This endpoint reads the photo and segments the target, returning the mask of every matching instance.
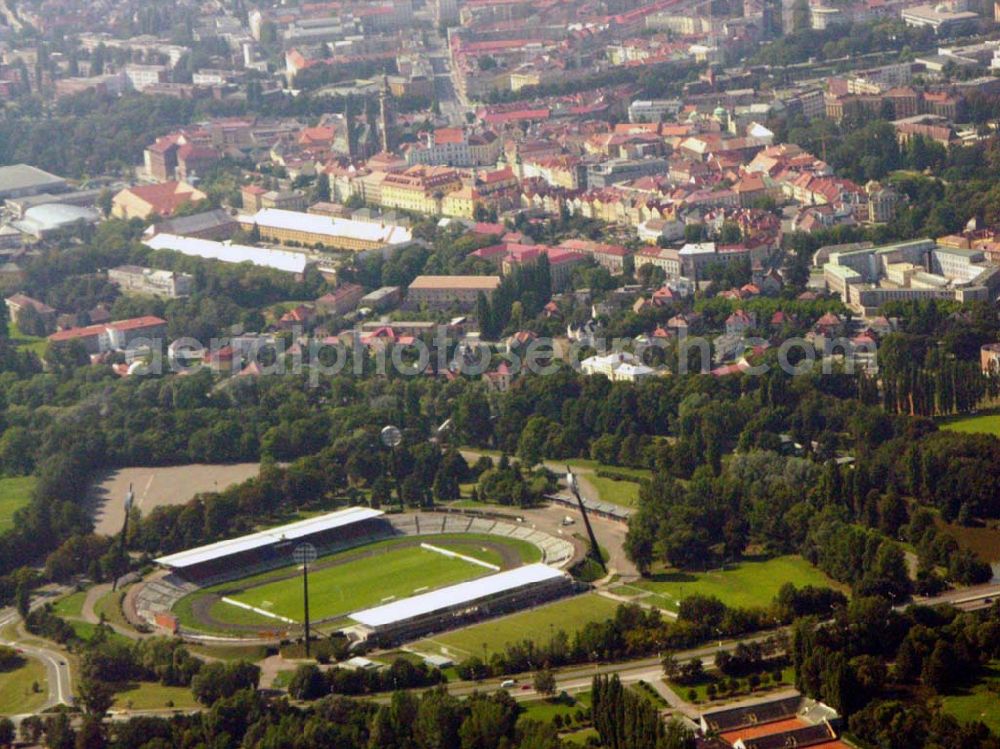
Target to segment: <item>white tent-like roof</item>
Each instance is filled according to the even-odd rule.
[[[350,618],[365,626],[376,628],[469,604],[524,586],[546,582],[561,577],[566,577],[565,573],[544,564],[537,563],[502,572],[440,589],[351,614]]]
[[[287,541],[291,541],[385,515],[382,511],[364,507],[353,507],[232,539],[225,540],[159,558],[154,561],[163,566],[180,569]]]

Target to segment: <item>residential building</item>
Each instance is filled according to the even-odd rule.
[[[154,215],[169,217],[179,208],[192,202],[197,202],[207,199],[207,195],[186,182],[169,181],[160,184],[140,185],[124,189],[114,196],[113,201],[112,214],[117,218],[128,219],[135,218],[146,219]]]
[[[357,308],[361,300],[365,296],[363,287],[357,284],[345,283],[334,290],[318,298],[315,303],[317,311],[327,314],[343,315]]]
[[[193,289],[194,277],[188,274],[167,270],[161,270],[133,265],[124,265],[108,270],[108,280],[115,284],[125,293],[145,294],[164,298],[173,299],[190,295]]]
[[[587,375],[602,375],[613,381],[636,382],[650,377],[657,376],[657,371],[643,364],[640,359],[633,354],[626,352],[619,352],[603,355],[596,355],[580,361],[581,372]]]
[[[14,323],[18,323],[20,316],[24,310],[30,307],[36,312],[45,326],[51,329],[55,322],[56,316],[56,310],[48,305],[40,301],[23,294],[15,294],[5,299],[5,303],[9,313],[9,317]]]
[[[450,168],[420,165],[410,167],[403,172],[386,174],[381,184],[380,205],[423,214],[438,215],[442,212],[443,199],[449,193],[461,189],[462,183],[459,173]]]
[[[49,336],[48,341],[55,344],[76,341],[81,342],[88,353],[93,354],[127,350],[135,344],[143,344],[152,345],[155,340],[163,338],[166,334],[166,320],[153,316],[144,317],[59,331]]]
[[[379,251],[389,251],[409,244],[414,240],[409,229],[394,224],[369,222],[276,209],[264,208],[254,214],[239,216],[239,222],[245,231],[257,230],[262,239],[283,243],[295,242],[305,246],[354,252]]]
[[[167,82],[169,72],[167,66],[161,65],[152,65],[130,64],[125,67],[125,73],[128,84],[130,88],[141,93],[156,84]]]
[[[469,131],[464,128],[445,128],[426,133],[425,140],[410,147],[406,152],[406,160],[409,165],[420,164],[436,166],[446,166],[470,168],[496,165],[502,150],[502,142],[496,133],[488,130],[480,131]]]
[[[406,299],[408,306],[426,306],[433,309],[445,309],[453,307],[473,309],[481,293],[489,297],[499,287],[501,280],[500,276],[490,275],[488,276],[417,276],[408,288]]]

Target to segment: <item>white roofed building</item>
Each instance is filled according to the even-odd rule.
[[[155,250],[171,250],[190,256],[230,263],[241,263],[248,262],[254,265],[299,275],[303,274],[310,263],[309,257],[301,252],[268,248],[262,248],[163,233],[154,236],[144,241],[145,245]]]
[[[364,221],[278,209],[263,208],[255,214],[238,217],[243,230],[250,231],[256,229],[262,239],[286,244],[294,243],[315,248],[358,252],[395,249],[409,244],[414,240],[409,228],[385,222]]]
[[[572,578],[564,572],[540,563],[528,565],[350,614],[350,618],[357,623],[356,631],[370,641],[388,643],[416,637],[426,633],[455,626],[459,624],[532,606],[572,592],[574,585]]]
[[[158,558],[155,562],[189,579],[201,580],[226,576],[246,576],[249,569],[286,564],[290,562],[294,544],[308,541],[319,548],[343,548],[390,534],[392,529],[383,519],[383,511],[364,507],[352,507],[334,512],[232,539],[225,540]]]

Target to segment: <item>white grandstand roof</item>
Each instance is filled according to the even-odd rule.
[[[537,563],[462,583],[351,614],[350,618],[365,626],[376,628],[430,614],[473,602],[527,585],[540,583],[561,577],[565,577],[565,573],[541,563]]]
[[[364,507],[352,507],[346,509],[273,528],[237,538],[225,540],[204,546],[162,557],[155,560],[157,564],[173,568],[185,568],[234,555],[243,552],[265,547],[284,541],[291,541],[384,515],[382,511]]]
[[[252,215],[239,216],[239,222],[247,224],[251,223],[264,227],[305,232],[333,237],[341,237],[390,245],[406,244],[412,241],[412,235],[409,229],[395,224],[354,220],[273,208],[265,208]]]
[[[155,250],[169,250],[179,252],[185,255],[231,263],[249,262],[255,265],[293,273],[303,273],[309,261],[308,257],[300,252],[267,248],[262,248],[176,235],[162,232],[145,241],[145,245]]]

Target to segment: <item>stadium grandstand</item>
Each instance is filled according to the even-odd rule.
[[[559,570],[539,563],[532,564],[353,613],[349,616],[358,625],[350,629],[362,640],[386,644],[457,626],[463,623],[536,605],[572,592],[575,587],[572,577]]]
[[[321,554],[393,535],[394,531],[382,511],[364,507],[353,507],[232,539],[225,540],[158,558],[154,562],[187,580],[202,583],[235,575],[245,576],[252,571],[290,563],[293,548],[300,543],[312,543]]]

